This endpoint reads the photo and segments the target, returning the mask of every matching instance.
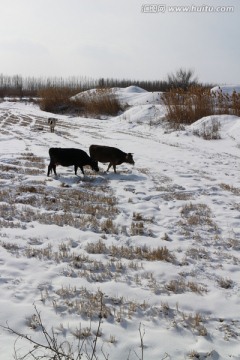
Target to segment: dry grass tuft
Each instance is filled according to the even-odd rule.
[[[232,288],[233,284],[233,281],[231,279],[227,278],[222,278],[222,276],[219,280],[218,278],[218,284],[221,288],[228,289]]]
[[[130,230],[130,234],[131,236],[135,236],[139,235],[142,236],[146,235],[149,236],[153,236],[153,234],[152,230],[147,227],[146,224],[149,223],[153,223],[155,219],[151,218],[147,218],[143,216],[143,215],[139,213],[133,212],[133,216],[131,225]]]
[[[62,287],[62,288],[56,291],[57,298],[54,299],[53,305],[56,311],[64,305],[70,313],[74,313],[80,315],[85,318],[90,318],[91,320],[95,320],[99,319],[99,316],[106,319],[111,319],[111,321],[115,321],[120,323],[126,319],[131,319],[135,312],[139,312],[143,314],[145,310],[149,308],[149,305],[145,302],[141,303],[141,302],[127,300],[122,297],[110,297],[105,295],[99,290],[96,292],[91,292],[84,288],[79,289],[73,288],[66,288]],[[77,331],[78,336],[84,335],[79,331]]]
[[[188,291],[194,292],[194,293],[202,295],[202,294],[207,292],[207,290],[206,286],[200,285],[195,282],[191,281],[186,281],[185,279],[181,278],[180,278],[176,280],[172,280],[167,284],[165,286],[166,290],[172,292],[176,294],[184,293]]]
[[[220,91],[216,93],[211,93],[210,89],[200,86],[193,86],[187,89],[189,90],[177,89],[173,89],[163,94],[162,99],[166,107],[167,112],[166,119],[173,127],[180,128],[182,124],[191,124],[201,118],[212,115],[221,114],[231,114],[239,116],[240,114],[240,94],[235,92],[232,95],[224,94]]]
[[[160,261],[175,262],[175,256],[165,247],[159,247],[155,249],[152,249],[148,247],[126,247],[122,246],[120,247],[113,245],[107,247],[100,239],[96,244],[90,243],[86,246],[86,251],[89,253],[100,253],[108,254],[112,257],[117,258],[124,258],[129,260],[133,260],[137,259],[139,260],[156,261]]]
[[[3,187],[0,191],[1,200],[0,207],[0,222],[4,222],[4,226],[11,227],[22,227],[27,223],[34,221],[46,224],[56,224],[60,226],[70,225],[77,228],[86,229],[93,228],[96,232],[114,233],[118,233],[118,228],[113,224],[114,217],[118,214],[117,203],[116,199],[113,195],[112,190],[107,185],[97,186],[85,185],[80,188],[65,187],[53,188],[46,186],[45,182],[32,182],[31,184],[27,184],[12,186],[8,188]]]
[[[184,205],[181,210],[181,214],[182,220],[178,222],[182,229],[186,231],[187,234],[187,232],[191,232],[197,227],[204,227],[208,231],[213,231],[217,233],[218,229],[217,225],[213,222],[212,218],[212,214],[210,208],[205,204],[199,204],[187,203],[189,204]]]
[[[221,183],[220,186],[222,189],[233,193],[235,195],[240,196],[240,188],[234,187],[234,186],[223,183]]]
[[[187,314],[183,312],[181,314],[182,316],[184,327],[190,328],[195,333],[199,336],[207,336],[208,333],[206,327],[203,325],[204,319],[201,314],[197,313],[193,314]]]

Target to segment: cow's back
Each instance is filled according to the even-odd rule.
[[[95,160],[103,163],[108,162],[114,161],[116,159],[120,158],[125,155],[124,154],[120,149],[113,147],[106,146],[100,145],[91,145],[89,149],[90,157]]]
[[[80,149],[70,148],[50,148],[49,151],[50,158],[51,160],[64,166],[65,165],[67,166],[76,164],[80,161],[88,160],[88,156],[86,152]]]

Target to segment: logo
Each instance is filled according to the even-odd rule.
[[[142,4],[141,11],[144,13],[164,13],[166,10],[166,5],[160,4],[144,4],[143,6]]]

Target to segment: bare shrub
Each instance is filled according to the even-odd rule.
[[[173,89],[166,93],[161,96],[167,111],[166,120],[176,127],[181,125],[179,124],[191,124],[197,120],[205,116],[214,114],[214,102],[211,96],[210,90],[199,86],[194,86],[186,91],[182,89]]]
[[[32,348],[23,355],[20,354],[21,350],[14,348],[15,352],[15,359],[21,360],[31,358],[39,360],[42,359],[54,360],[58,359],[67,360],[80,360],[84,354],[87,359],[93,360],[96,356],[98,339],[101,333],[102,317],[103,319],[102,311],[102,307],[100,302],[100,311],[99,313],[97,327],[94,335],[92,335],[92,330],[89,328],[78,330],[73,332],[78,341],[74,343],[64,339],[62,341],[57,332],[53,328],[50,330],[46,328],[42,321],[41,314],[34,305],[35,313],[31,317],[27,319],[27,325],[35,330],[39,329],[44,337],[42,342],[37,341],[30,335],[20,333],[9,326],[9,325],[1,327],[5,330],[30,344]],[[89,344],[86,343],[86,338],[91,337]],[[98,301],[102,301],[102,297],[101,299]]]
[[[70,88],[66,87],[60,87],[50,86],[39,91],[38,96],[40,97],[39,106],[40,104],[40,109],[44,111],[56,113],[60,112],[67,108],[71,105],[70,97],[73,95],[73,91]]]
[[[233,91],[231,98],[231,112],[233,115],[240,116],[240,93],[238,93],[235,91]]]
[[[197,78],[193,78],[194,72],[191,68],[187,70],[183,68],[181,68],[177,70],[176,73],[168,74],[168,82],[171,88],[180,88],[184,90],[186,90],[191,86],[195,85],[197,82]]]
[[[240,115],[240,93],[238,93],[234,90],[232,94],[224,93],[223,93],[222,89],[219,89],[219,90],[213,93],[212,94],[213,99],[214,98],[216,106],[216,113],[221,114],[230,114],[238,116]]]
[[[18,360],[29,359],[42,360],[40,359],[53,360],[79,360],[84,358],[89,360],[98,359],[109,359],[109,355],[104,352],[103,346],[106,341],[102,340],[101,348],[98,344],[103,333],[102,329],[103,319],[107,317],[105,313],[106,309],[104,302],[104,294],[98,291],[91,300],[92,300],[95,306],[96,313],[95,330],[91,319],[89,326],[85,327],[80,326],[74,329],[68,331],[75,337],[74,341],[70,341],[66,335],[66,330],[61,323],[57,330],[47,328],[43,323],[41,315],[34,304],[35,313],[32,316],[28,317],[26,323],[32,330],[40,332],[42,336],[42,340],[35,340],[34,336],[18,332],[8,325],[1,327],[6,331],[13,335],[17,336],[14,346],[14,359]],[[140,355],[134,350],[134,357],[143,360],[145,348],[144,340],[145,332],[145,327],[140,323],[138,328],[140,341]],[[116,299],[120,309],[113,315],[120,322],[127,313],[122,307],[122,299]],[[138,308],[145,309],[146,304],[141,304],[130,302],[128,315],[131,319],[131,313],[136,312]],[[20,339],[28,344],[27,348],[22,347],[17,349],[16,344]],[[110,333],[107,342],[112,344],[116,344],[116,337]],[[127,359],[130,359],[130,351]]]

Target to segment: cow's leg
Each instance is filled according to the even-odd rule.
[[[79,166],[75,165],[74,166],[75,175],[77,175],[77,171],[78,167]]]
[[[52,171],[53,169],[56,176],[56,165],[54,165],[51,161],[48,167],[48,171],[47,176],[49,176]]]
[[[84,171],[83,166],[79,166],[81,170],[83,175],[84,175]]]
[[[52,169],[51,162],[48,167],[48,171],[47,176],[51,175],[50,174],[51,171],[52,173]]]
[[[112,163],[110,161],[108,168],[107,167],[107,172],[108,172],[112,165]]]
[[[114,171],[116,174],[116,166],[117,165],[113,164]]]
[[[56,165],[54,163],[53,168],[54,173],[57,177],[56,169]]]
[[[48,167],[48,171],[47,176],[51,175],[49,174],[52,173],[52,169],[54,172],[55,176],[57,176],[56,169],[56,165],[52,163],[50,163]]]

